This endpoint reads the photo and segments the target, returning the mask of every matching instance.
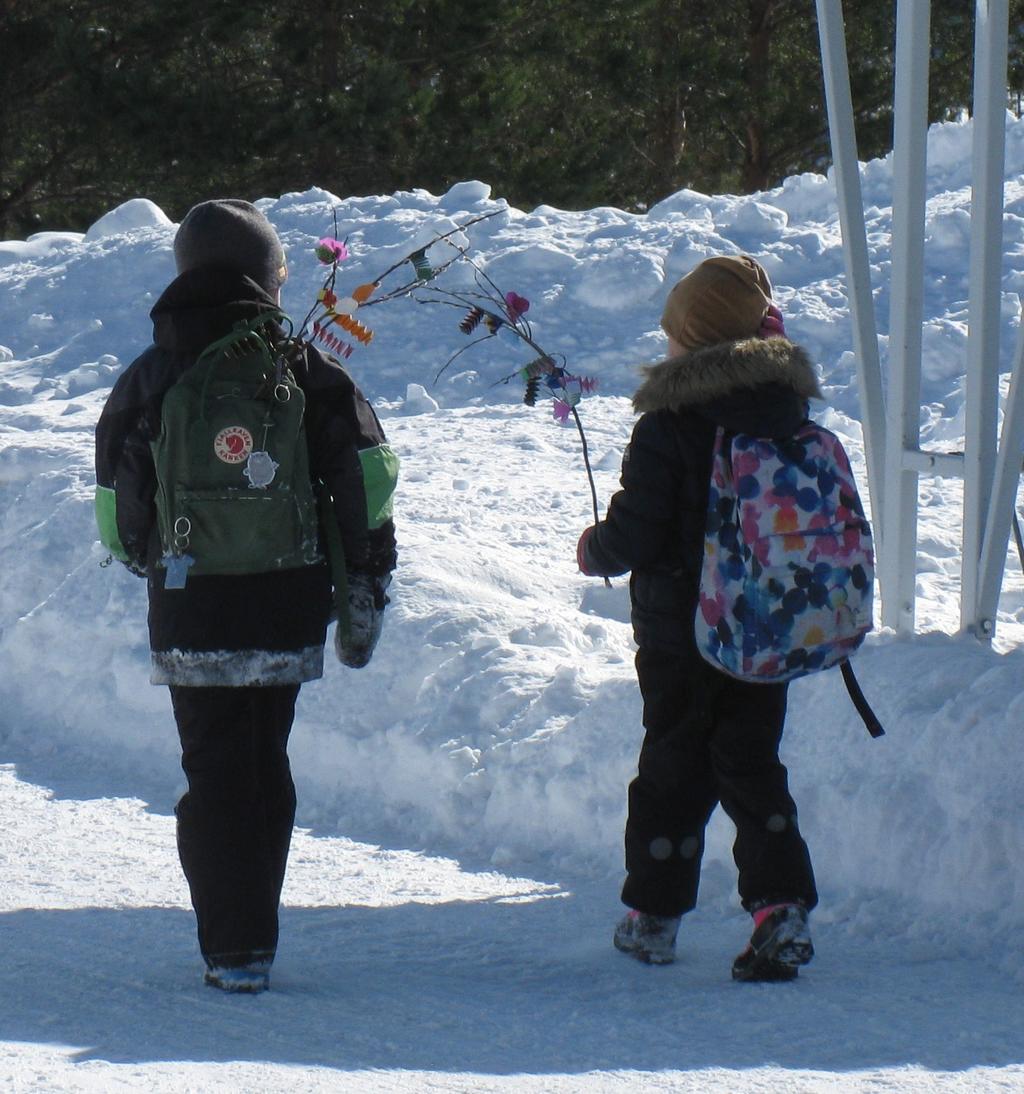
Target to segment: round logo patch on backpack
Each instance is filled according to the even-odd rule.
[[[214,451],[218,459],[227,464],[239,464],[244,462],[249,456],[253,448],[253,438],[250,432],[242,426],[231,426],[223,429],[215,436],[213,443]]]

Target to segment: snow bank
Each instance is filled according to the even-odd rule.
[[[349,361],[404,461],[397,511],[401,557],[384,639],[371,667],[356,673],[331,664],[324,680],[303,690],[293,747],[302,822],[319,830],[611,878],[618,873],[624,796],[641,737],[624,580],[609,591],[576,573],[572,547],[592,515],[577,436],[519,401],[518,387],[492,384],[524,362],[519,347],[496,338],[459,357],[434,385],[433,374],[466,342],[452,310],[406,299],[365,310],[377,339]],[[113,379],[148,341],[147,312],[173,273],[173,226],[157,208],[140,199],[114,210],[84,234],[51,233],[0,246],[0,733],[6,754],[55,784],[77,769],[98,797],[130,784],[145,787],[156,810],[168,811],[178,791],[176,741],[167,696],[148,684],[144,588],[119,566],[104,568],[92,521],[92,429]],[[311,248],[336,220],[353,256],[339,274],[339,289],[373,279],[435,231],[486,211],[497,214],[469,230],[472,256],[495,282],[528,298],[538,342],[602,385],[582,406],[602,506],[615,488],[638,366],[664,349],[657,322],[666,287],[709,253],[748,251],[769,269],[791,333],[821,362],[829,405],[822,418],[847,441],[864,479],[851,337],[833,187],[825,177],[804,174],[773,190],[747,198],[679,192],[640,217],[615,210],[514,209],[479,182],[462,182],[440,198],[421,190],[343,200],[316,188],[259,203],[280,231],[292,267],[283,304],[296,317],[306,313],[322,275]],[[1003,593],[999,653],[951,635],[957,626],[959,483],[923,480],[918,614],[929,633],[908,642],[877,634],[860,659],[862,681],[889,733],[871,743],[833,675],[794,685],[785,752],[824,894],[834,905],[876,892],[909,904],[958,909],[994,933],[1024,923],[1024,821],[1019,757],[1024,586],[1012,561]],[[928,437],[953,445],[961,438],[970,127],[952,123],[932,130],[927,222],[924,426]],[[883,344],[888,327],[891,161],[863,165],[870,256]],[[1009,362],[1024,276],[1024,188],[1008,185],[1003,345]],[[704,893],[727,901],[732,888],[728,824],[714,821]],[[1024,123],[1008,123],[1008,176],[1024,168]],[[464,286],[473,271],[461,265],[444,276]]]

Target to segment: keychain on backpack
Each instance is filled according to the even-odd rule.
[[[243,472],[244,476],[249,480],[250,488],[259,489],[266,489],[272,482],[279,465],[266,450],[257,450],[250,454]]]
[[[168,551],[161,557],[166,573],[164,588],[170,590],[180,590],[186,587],[189,569],[195,562],[195,558],[187,552],[191,530],[191,522],[188,517],[180,516],[174,523],[174,552]]]
[[[195,563],[195,559],[189,554],[177,555],[167,553],[161,558],[166,571],[164,587],[167,590],[180,590],[186,587],[189,568]]]
[[[243,474],[249,481],[251,489],[265,489],[273,482],[279,463],[274,460],[267,449],[267,443],[270,429],[273,424],[269,409],[263,423],[263,448],[250,452]],[[275,382],[273,397],[278,403],[287,403],[290,399],[290,392],[284,380],[284,370],[285,364],[283,356],[278,356],[275,367]]]

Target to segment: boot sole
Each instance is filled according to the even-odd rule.
[[[269,978],[265,979],[258,978],[243,980],[225,980],[207,971],[204,975],[204,984],[225,992],[235,994],[259,994],[269,989]]]
[[[814,948],[803,923],[783,921],[776,930],[748,960],[746,965],[739,964],[751,950],[746,951],[733,963],[732,973],[733,979],[746,982],[755,981],[775,982],[797,979],[799,967],[808,964],[814,956]]]
[[[668,954],[660,955],[640,946],[631,945],[627,942],[622,942],[617,938],[613,938],[613,944],[617,950],[643,963],[650,965],[667,965],[673,963],[675,959],[675,954]]]
[[[732,971],[732,978],[739,982],[789,982],[798,978],[799,970],[796,966],[776,962],[766,959],[755,959],[751,964],[743,968],[739,968],[734,964]]]
[[[787,966],[796,967],[806,965],[811,961],[814,955],[813,945],[808,938],[798,938],[784,944],[777,949],[772,959],[776,962]]]

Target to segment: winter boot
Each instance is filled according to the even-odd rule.
[[[796,979],[798,967],[807,964],[815,954],[809,933],[807,910],[799,903],[782,903],[763,907],[754,911],[755,928],[747,947],[735,960],[732,967],[732,978],[741,981],[783,981]]]
[[[204,983],[230,993],[244,993],[253,994],[265,991],[269,988],[269,978],[270,962],[254,962],[246,965],[231,967],[210,966],[204,974]]]
[[[631,910],[617,925],[613,940],[616,948],[645,963],[659,965],[673,963],[675,956],[675,941],[681,917],[662,917]]]

